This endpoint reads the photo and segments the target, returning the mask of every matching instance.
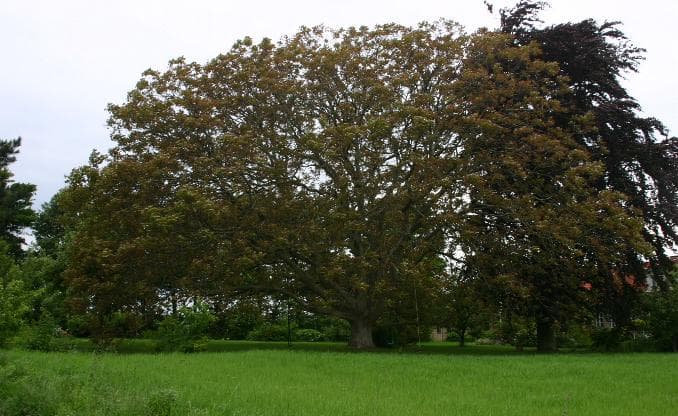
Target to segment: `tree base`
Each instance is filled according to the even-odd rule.
[[[544,353],[552,353],[557,351],[557,347],[556,334],[554,323],[551,321],[541,321],[537,320],[537,351]]]
[[[371,349],[375,348],[375,346],[372,334],[372,327],[365,322],[361,320],[351,321],[351,337],[349,342],[349,346],[353,349]]]

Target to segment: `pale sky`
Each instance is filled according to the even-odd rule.
[[[71,169],[84,164],[93,149],[104,152],[112,146],[106,126],[106,103],[121,103],[146,68],[164,69],[168,60],[180,56],[202,64],[229,48],[236,40],[246,36],[276,39],[295,32],[299,26],[323,24],[332,27],[358,26],[392,22],[411,25],[423,20],[435,20],[442,17],[458,21],[470,32],[482,26],[497,27],[497,9],[516,1],[495,0],[495,14],[490,16],[481,0],[424,0],[332,1],[289,0],[285,1],[147,0],[0,0],[0,139],[23,138],[18,162],[12,166],[16,180],[37,184],[36,208],[64,185],[64,179]],[[593,18],[599,21],[621,20],[624,31],[636,45],[648,49],[638,74],[629,74],[625,85],[641,104],[645,113],[664,121],[672,136],[678,134],[678,45],[678,0],[553,0],[541,17],[549,24]]]

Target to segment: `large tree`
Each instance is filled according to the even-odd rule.
[[[444,247],[445,204],[460,196],[451,184],[459,144],[451,122],[451,85],[458,74],[464,39],[453,24],[445,22],[413,29],[394,25],[331,32],[320,28],[306,29],[276,46],[266,39],[256,46],[247,39],[205,66],[175,60],[167,73],[147,72],[124,106],[111,106],[111,123],[118,146],[111,151],[107,166],[81,169],[70,178],[71,195],[87,195],[82,206],[88,219],[76,237],[69,275],[73,284],[85,291],[110,288],[108,306],[118,307],[138,301],[144,292],[153,298],[167,282],[167,294],[173,290],[210,296],[228,288],[283,292],[302,299],[307,309],[347,319],[352,327],[352,345],[359,348],[373,346],[372,329],[396,298],[405,299],[420,286],[418,297],[425,298],[431,262]]]
[[[191,296],[226,303],[231,294],[253,292],[291,296],[308,310],[346,319],[351,325],[351,345],[357,348],[373,347],[372,330],[391,315],[417,322],[430,305],[438,280],[461,261],[479,266],[482,252],[506,258],[510,265],[497,273],[518,277],[535,299],[530,306],[538,315],[551,290],[564,300],[570,295],[573,278],[563,270],[552,280],[553,265],[563,258],[571,269],[585,248],[592,264],[601,264],[597,256],[616,256],[620,240],[635,241],[636,222],[623,208],[623,196],[590,188],[601,171],[572,136],[586,127],[585,117],[574,117],[566,129],[551,120],[566,116],[569,109],[557,100],[568,88],[556,65],[543,61],[536,45],[515,45],[509,35],[483,31],[467,37],[454,24],[444,21],[411,28],[395,25],[339,30],[305,29],[279,43],[243,41],[204,66],[175,59],[166,72],[147,71],[123,105],[109,106],[115,147],[106,156],[94,155],[90,165],[74,170],[63,202],[74,227],[66,276],[73,292],[72,302],[105,326],[107,316],[121,310],[149,316]],[[595,238],[577,240],[579,230],[592,223],[610,235],[610,255]],[[524,267],[533,260],[545,269],[534,275]],[[543,242],[533,242],[545,231]]]

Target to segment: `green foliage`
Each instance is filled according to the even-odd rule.
[[[568,327],[566,331],[559,333],[558,345],[567,348],[582,348],[587,349],[591,347],[593,341],[592,338],[592,329],[586,325],[578,324],[573,324]]]
[[[0,240],[0,347],[5,345],[12,337],[16,335],[21,328],[25,323],[27,314],[30,310],[30,306],[34,293],[28,290],[23,281],[15,278],[16,270],[13,259],[8,254],[8,246],[4,241]]]
[[[520,317],[512,317],[512,319],[503,321],[498,330],[497,335],[501,341],[509,344],[515,346],[518,351],[522,351],[526,347],[533,347],[537,345],[537,337],[536,324],[533,320]]]
[[[65,265],[62,258],[55,258],[42,252],[29,251],[25,257],[19,262],[13,272],[13,277],[23,282],[27,290],[31,291],[34,295],[31,300],[31,310],[27,317],[28,322],[34,322],[39,320],[43,314],[48,314],[61,326],[65,326],[68,318],[67,307],[65,303],[67,289],[64,285],[62,275]]]
[[[373,334],[374,341],[376,346],[384,348],[398,348],[430,340],[431,328],[424,325],[417,326],[416,324],[401,324],[399,325],[387,324],[377,326]]]
[[[192,306],[179,309],[176,316],[167,316],[160,323],[157,330],[150,335],[157,339],[157,346],[160,350],[171,351],[193,352],[204,351],[207,341],[207,336],[210,326],[214,323],[215,319],[208,305],[204,302],[198,300]]]
[[[346,342],[349,340],[351,331],[350,326],[345,320],[339,319],[325,319],[320,326],[320,330],[323,334],[324,338],[328,341],[339,342]]]
[[[247,336],[247,340],[258,341],[288,341],[288,328],[286,323],[268,323],[268,322],[259,326],[250,332]],[[291,331],[295,331],[296,327],[290,327]]]
[[[614,351],[618,350],[620,345],[624,339],[624,331],[618,327],[612,328],[598,328],[593,331],[591,335],[592,342],[591,346],[594,350],[603,351]]]
[[[672,276],[673,280],[673,286],[669,289],[665,291],[657,291],[646,293],[644,299],[644,305],[647,315],[647,328],[657,343],[658,347],[663,350],[678,352],[678,270],[674,269]]]
[[[12,174],[8,168],[9,164],[15,162],[21,143],[21,137],[14,140],[0,140],[0,240],[7,242],[10,255],[16,258],[20,257],[23,252],[22,245],[25,241],[21,235],[21,231],[32,224],[35,218],[35,213],[32,208],[32,201],[36,188],[33,184],[12,182]]]
[[[210,336],[214,338],[237,339],[246,339],[248,333],[263,323],[265,313],[255,299],[241,298],[235,301],[229,308],[216,315],[216,320],[210,329]]]
[[[57,335],[58,325],[52,316],[47,313],[44,313],[39,320],[26,327],[22,332],[18,339],[17,344],[25,348],[30,350],[49,351],[53,351],[57,349],[57,343],[55,342]]]
[[[33,228],[37,246],[41,254],[45,254],[56,258],[63,250],[66,238],[65,211],[60,204],[60,200],[67,191],[65,188],[51,198],[49,202],[44,203],[38,213],[32,228]]]
[[[464,279],[460,276],[449,276],[445,281],[441,295],[438,301],[440,305],[440,314],[438,317],[440,323],[446,325],[455,335],[455,341],[459,341],[462,347],[466,340],[472,341],[468,335],[473,332],[476,336],[489,325],[490,317],[490,311],[485,300],[482,297],[478,286],[482,282]]]
[[[326,341],[328,340],[323,332],[313,329],[296,329],[293,333],[293,341],[311,342],[315,342]]]
[[[24,288],[22,282],[14,280],[0,287],[0,346],[4,345],[10,338],[17,334],[24,323],[24,316],[29,310],[30,295]]]

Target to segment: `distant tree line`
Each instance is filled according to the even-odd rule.
[[[500,12],[501,27],[469,34],[448,20],[408,27],[393,24],[346,29],[306,28],[276,43],[266,39],[257,44],[247,37],[205,65],[174,59],[164,73],[148,69],[122,105],[109,105],[109,124],[115,145],[107,154],[93,153],[88,164],[73,170],[66,185],[36,216],[30,209],[33,185],[11,183],[8,167],[20,143],[8,140],[0,145],[0,225],[4,247],[1,330],[9,334],[27,322],[35,328],[58,328],[99,340],[153,334],[190,350],[201,337],[267,339],[346,340],[357,349],[425,340],[433,326],[450,327],[462,344],[470,336],[553,351],[569,337],[589,337],[597,316],[608,316],[616,326],[592,336],[601,346],[617,343],[627,334],[650,334],[663,345],[677,350],[675,268],[664,250],[678,242],[678,139],[669,137],[659,120],[639,116],[640,107],[619,82],[623,73],[636,70],[644,51],[632,45],[615,23],[588,21],[545,26],[537,19],[543,2],[524,1]],[[25,254],[18,231],[31,224],[36,242]],[[650,277],[659,289],[645,294]]]

